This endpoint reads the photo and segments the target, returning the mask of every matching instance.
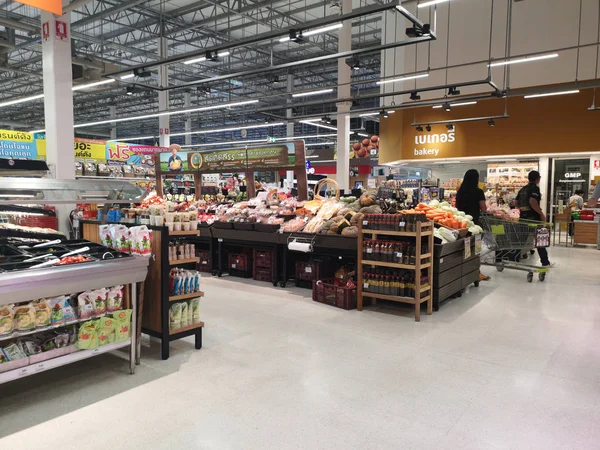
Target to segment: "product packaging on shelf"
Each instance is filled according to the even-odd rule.
[[[172,331],[192,325],[200,322],[200,298],[196,298],[186,301],[177,302],[172,305],[169,311],[169,329]]]

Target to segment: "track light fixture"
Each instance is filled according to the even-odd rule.
[[[126,89],[126,95],[130,96],[134,94],[135,90],[133,86],[128,86]]]
[[[416,92],[412,92],[410,96],[410,100],[416,101],[421,99],[421,96]]]
[[[453,96],[460,95],[461,92],[456,87],[452,86],[453,87],[450,87],[448,91],[448,95]]]
[[[289,31],[289,39],[287,40],[297,43],[302,43],[304,40],[303,35],[301,30],[297,30],[293,29]]]
[[[322,122],[326,124],[331,124],[332,122],[331,118],[328,116],[324,116],[321,118],[321,122]]]
[[[151,75],[152,75],[150,71],[144,68],[135,68],[133,72],[136,77],[144,78],[151,77]]]
[[[488,124],[490,127],[494,127],[495,125],[495,123],[493,119],[490,119],[488,122]]]
[[[388,112],[386,110],[382,110],[380,113],[380,114],[383,118],[387,119],[389,116]]]
[[[450,112],[451,110],[452,109],[450,104],[446,102],[445,104],[444,102],[443,108],[446,110],[444,111]]]
[[[426,131],[429,132],[431,132],[432,128],[431,125],[428,124],[426,127]]]
[[[416,127],[416,130],[419,132],[423,132],[423,127],[419,125],[419,126]]]
[[[351,58],[346,60],[346,64],[353,70],[358,70],[361,68],[360,61],[359,59],[355,57],[356,58]]]
[[[446,128],[450,131],[454,130],[454,125],[452,123],[448,123],[446,126]]]

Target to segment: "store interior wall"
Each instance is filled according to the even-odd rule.
[[[531,0],[516,2],[512,0],[450,1],[437,5],[437,39],[430,43],[404,47],[405,60],[403,73],[430,71],[429,77],[404,83],[401,88],[435,86],[455,82],[486,79],[488,72],[487,62],[490,57],[490,23],[492,23],[492,33],[491,58],[504,60],[505,56],[544,53],[578,45],[580,2],[576,0]],[[509,85],[513,89],[591,79],[595,78],[596,49],[593,45],[581,49],[578,61],[576,49],[558,51],[560,57],[528,64],[515,65],[510,68]],[[599,2],[595,0],[582,0],[580,44],[592,44],[597,42]],[[425,22],[434,23],[434,18],[428,8],[414,8],[415,3],[410,3],[411,9]],[[491,70],[493,81],[500,87],[505,86],[505,72],[503,67],[496,67]],[[512,7],[510,51],[506,52],[507,17],[509,2]],[[463,94],[470,94],[484,91],[481,86],[460,88]],[[440,92],[421,92],[422,99],[436,98]],[[448,66],[463,65],[447,70],[433,70],[432,69]],[[450,25],[448,34],[448,15],[450,15]],[[493,21],[490,20],[493,4]]]

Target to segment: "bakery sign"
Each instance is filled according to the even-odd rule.
[[[440,152],[440,147],[436,144],[444,144],[456,142],[455,129],[444,133],[422,133],[414,136],[414,141],[415,146],[414,149],[414,156],[430,156],[437,157]]]

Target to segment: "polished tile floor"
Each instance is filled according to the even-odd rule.
[[[144,359],[135,376],[127,375],[125,362],[110,354],[0,387],[0,449],[18,449],[294,449],[600,449],[600,252],[596,250],[553,248],[550,255],[558,264],[546,281],[527,284],[524,273],[484,269],[493,279],[442,306],[440,311],[415,323],[408,308],[391,307],[362,312],[349,312],[314,303],[306,290],[273,288],[270,284],[228,278],[204,280],[203,314],[206,325],[203,351],[194,351],[192,339],[173,343],[171,360],[160,362],[157,342],[144,347]]]

